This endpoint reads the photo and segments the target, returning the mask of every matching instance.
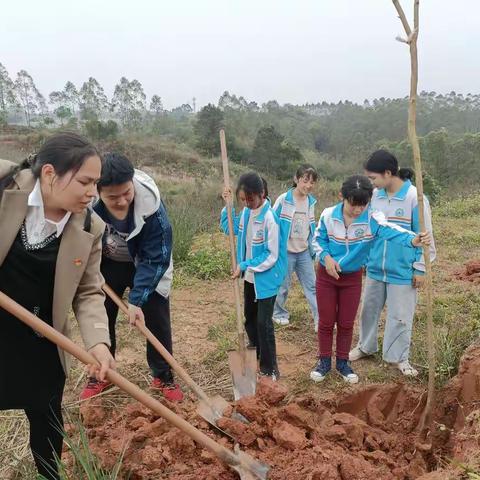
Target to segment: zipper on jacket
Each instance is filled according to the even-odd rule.
[[[345,259],[349,253],[349,249],[348,234],[348,229],[345,225],[345,223],[344,222],[345,234],[345,240],[346,252],[344,256],[340,259],[339,259],[338,263],[340,266],[341,261]]]
[[[386,282],[387,278],[385,267],[386,259],[387,242],[385,239],[384,243],[383,256],[382,264],[383,276],[383,281]]]
[[[387,242],[385,239],[384,243],[383,256],[382,262],[383,280],[385,283],[387,280],[387,276],[385,267],[386,261],[387,246]],[[388,211],[390,211],[390,207],[391,201],[390,196],[389,198],[387,193],[387,198],[388,204],[389,206]],[[389,220],[387,216],[387,221]]]

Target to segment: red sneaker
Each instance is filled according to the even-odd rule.
[[[159,389],[162,393],[166,399],[172,402],[178,402],[182,401],[184,397],[183,393],[178,384],[172,382],[170,383],[163,382],[161,379],[154,377],[152,380],[150,387],[154,389]]]
[[[89,378],[88,382],[81,394],[80,397],[81,400],[85,400],[95,396],[99,394],[108,388],[113,384],[107,381],[102,382],[97,380],[94,378]]]

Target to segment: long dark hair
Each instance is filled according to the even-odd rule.
[[[412,180],[414,176],[414,171],[410,168],[407,167],[403,168],[399,168],[398,161],[396,157],[393,154],[386,150],[381,149],[372,153],[365,163],[364,166],[365,170],[376,173],[384,174],[386,171],[390,171],[393,176],[397,176],[402,180]]]
[[[341,192],[343,199],[348,201],[352,206],[365,206],[370,202],[373,192],[373,187],[371,182],[366,176],[360,175],[354,175],[347,178],[343,183],[341,188]]]
[[[30,169],[35,179],[40,178],[42,167],[46,164],[51,164],[54,168],[57,176],[61,177],[70,171],[76,172],[80,169],[87,158],[96,155],[101,157],[96,147],[85,138],[75,133],[67,132],[61,132],[53,135],[47,138],[36,154],[32,154],[16,167],[7,175],[0,180],[0,197],[4,190],[11,184],[14,178],[20,170]]]

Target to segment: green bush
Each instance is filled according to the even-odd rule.
[[[172,226],[173,234],[173,257],[174,265],[179,266],[183,265],[186,261],[195,235],[200,227],[198,219],[192,212],[192,209],[185,205],[173,206],[168,208],[168,214],[170,222]]]
[[[219,199],[220,188],[218,184],[196,181],[191,183],[181,182],[176,183],[169,180],[168,182],[162,181],[157,181],[163,198],[166,204],[169,218],[173,229],[173,258],[176,266],[183,266],[186,262],[190,261],[189,254],[196,236],[204,232],[211,231],[218,227],[220,210],[222,205]]]
[[[230,264],[230,258],[224,244],[218,235],[212,234],[204,234],[197,238],[192,247],[191,251],[189,252],[185,263],[184,262],[185,271],[190,275],[203,280],[208,280],[227,277],[231,269]]]

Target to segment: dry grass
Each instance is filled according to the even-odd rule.
[[[230,377],[226,357],[227,350],[235,346],[234,310],[229,280],[203,282],[184,274],[174,294],[172,305],[172,317],[175,355],[190,374],[209,394],[220,394],[230,399],[232,394]],[[454,374],[461,351],[477,336],[480,323],[480,299],[477,286],[454,279],[452,273],[467,260],[480,257],[480,239],[477,232],[479,216],[476,210],[469,216],[469,202],[464,205],[467,213],[456,218],[443,215],[446,207],[442,207],[442,217],[436,219],[436,235],[439,253],[434,272],[436,338],[438,355],[438,378],[441,383]],[[355,387],[347,385],[335,374],[318,386],[309,380],[309,373],[316,360],[316,340],[311,315],[298,283],[294,282],[288,303],[291,315],[291,325],[276,329],[280,364],[283,376],[290,388],[291,396],[310,392],[320,397],[339,394],[373,383],[386,383],[400,380],[399,373],[383,365],[380,355],[354,364],[361,380],[360,385]],[[0,414],[0,479],[31,480],[35,479],[28,444],[27,424],[22,412],[10,411]],[[145,356],[145,341],[127,326],[122,317],[118,324],[118,365],[120,373],[144,389],[148,388],[150,378]],[[418,380],[407,380],[423,386],[426,379],[424,304],[421,296],[415,325],[412,358],[422,373]],[[73,418],[79,417],[78,396],[86,381],[82,365],[75,363],[66,387],[64,407]],[[111,389],[104,397],[109,407],[116,409],[130,400],[117,389]],[[81,340],[76,332],[76,340]]]

